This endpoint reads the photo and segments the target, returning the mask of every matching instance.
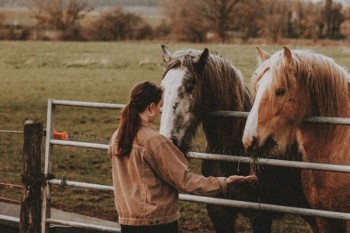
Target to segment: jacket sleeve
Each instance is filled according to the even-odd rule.
[[[190,172],[186,159],[182,152],[169,140],[161,136],[160,138],[151,140],[158,143],[150,143],[150,153],[146,153],[145,159],[149,165],[166,183],[183,192],[200,195],[213,196],[221,194],[226,196],[227,190],[227,186],[225,181],[226,177],[206,177]]]
[[[113,157],[111,156],[115,156],[118,155],[117,144],[117,140],[116,140],[118,132],[118,130],[116,130],[113,134],[110,140],[108,150],[108,154],[111,159]]]

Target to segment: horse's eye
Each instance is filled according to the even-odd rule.
[[[194,78],[187,77],[185,78],[184,79],[184,84],[185,92],[188,93],[192,93],[194,89],[195,85],[195,83],[196,83]]]
[[[187,86],[186,89],[186,93],[192,93],[194,89],[194,86]]]
[[[283,96],[285,94],[286,90],[285,88],[278,88],[276,91],[276,95],[279,96]]]

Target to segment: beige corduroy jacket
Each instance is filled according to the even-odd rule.
[[[160,134],[147,122],[142,122],[142,126],[135,138],[131,152],[129,156],[117,156],[117,130],[113,135],[111,139],[108,152],[111,158],[115,203],[119,218],[119,223],[125,225],[133,225],[137,226],[141,225],[164,224],[178,220],[180,216],[178,208],[178,197],[179,191],[194,194],[211,196],[222,194],[226,194],[226,183],[224,177],[206,177],[192,173],[189,170],[187,161],[182,152],[169,140]]]

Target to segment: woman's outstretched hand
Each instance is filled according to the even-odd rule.
[[[257,181],[257,176],[255,175],[244,176],[232,175],[234,176],[227,177],[226,180],[226,184],[242,183],[244,182],[253,181]]]

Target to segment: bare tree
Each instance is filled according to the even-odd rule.
[[[319,37],[319,32],[323,25],[323,21],[321,15],[322,5],[319,3],[306,2],[302,0],[299,0],[294,2],[291,6],[291,8],[288,12],[288,17],[287,32],[286,37],[291,38],[305,38],[317,40]]]
[[[207,40],[209,35],[214,35],[214,38],[222,42],[226,42],[233,33],[244,39],[252,37],[261,37],[268,38],[275,42],[284,37],[291,38],[310,38],[315,39],[323,37],[327,37],[332,39],[341,37],[340,29],[345,17],[342,11],[342,5],[333,3],[332,0],[326,0],[325,6],[320,3],[303,0],[196,0],[180,0],[176,1],[168,0],[160,0],[165,11],[165,13],[171,23],[172,32],[176,39],[195,41],[199,42]]]
[[[333,1],[331,0],[326,0],[323,11],[322,10],[323,26],[322,36],[331,39],[340,39],[342,36],[340,32],[341,26],[341,24],[346,20],[345,16],[342,12],[342,8],[343,8],[342,4],[338,3],[333,3]]]
[[[341,30],[343,36],[344,34],[344,37],[349,38],[350,36],[350,7],[347,8],[343,10],[345,11],[343,12],[345,19],[341,26]]]
[[[340,39],[344,36],[342,36],[340,31],[342,23],[346,20],[345,16],[342,12],[342,10],[343,6],[339,3],[335,4],[334,3],[332,10],[332,16],[331,33],[329,37],[329,38],[334,39]]]
[[[175,1],[171,0],[163,0],[159,2],[163,10],[165,15],[167,16],[171,30],[171,37],[176,40],[181,41],[204,42],[207,38],[207,34],[209,30],[207,19],[202,15],[198,6],[200,0],[194,0],[190,1],[186,0],[179,0]]]
[[[331,23],[332,25],[332,9],[333,1],[331,0],[326,0],[325,3],[323,14],[325,24],[326,28],[326,37],[328,37],[330,36],[332,32],[331,33],[332,28]]]
[[[170,18],[173,29],[178,37],[180,32],[181,35],[190,34],[193,36],[192,41],[202,41],[206,40],[208,33],[214,34],[220,41],[225,42],[228,36],[227,32],[228,32],[234,29],[237,16],[236,11],[238,3],[243,0],[194,0],[190,1],[182,0],[175,1],[169,0],[162,0],[161,4],[165,10],[165,14]]]
[[[237,4],[243,0],[204,0],[197,3],[199,3],[197,6],[200,10],[205,18],[207,19],[211,29],[216,33],[221,41],[225,42],[227,38],[227,32],[235,28],[235,22],[237,22]]]
[[[271,0],[265,0],[265,24],[263,35],[264,37],[269,38],[274,42],[276,42],[282,37],[286,37],[286,36],[288,32],[288,23],[290,19],[291,9],[292,9],[293,1],[289,1]]]
[[[265,20],[265,13],[264,8],[260,7],[264,4],[263,0],[246,0],[237,4],[237,13],[235,25],[235,31],[240,31],[242,35],[242,40],[247,40],[247,39],[261,36],[264,30]]]
[[[72,27],[77,26],[78,22],[83,18],[88,11],[92,10],[92,8],[88,6],[87,2],[83,0],[29,0],[29,6],[33,13],[34,17],[37,21],[37,26],[41,28],[47,28],[61,31],[65,31]]]

